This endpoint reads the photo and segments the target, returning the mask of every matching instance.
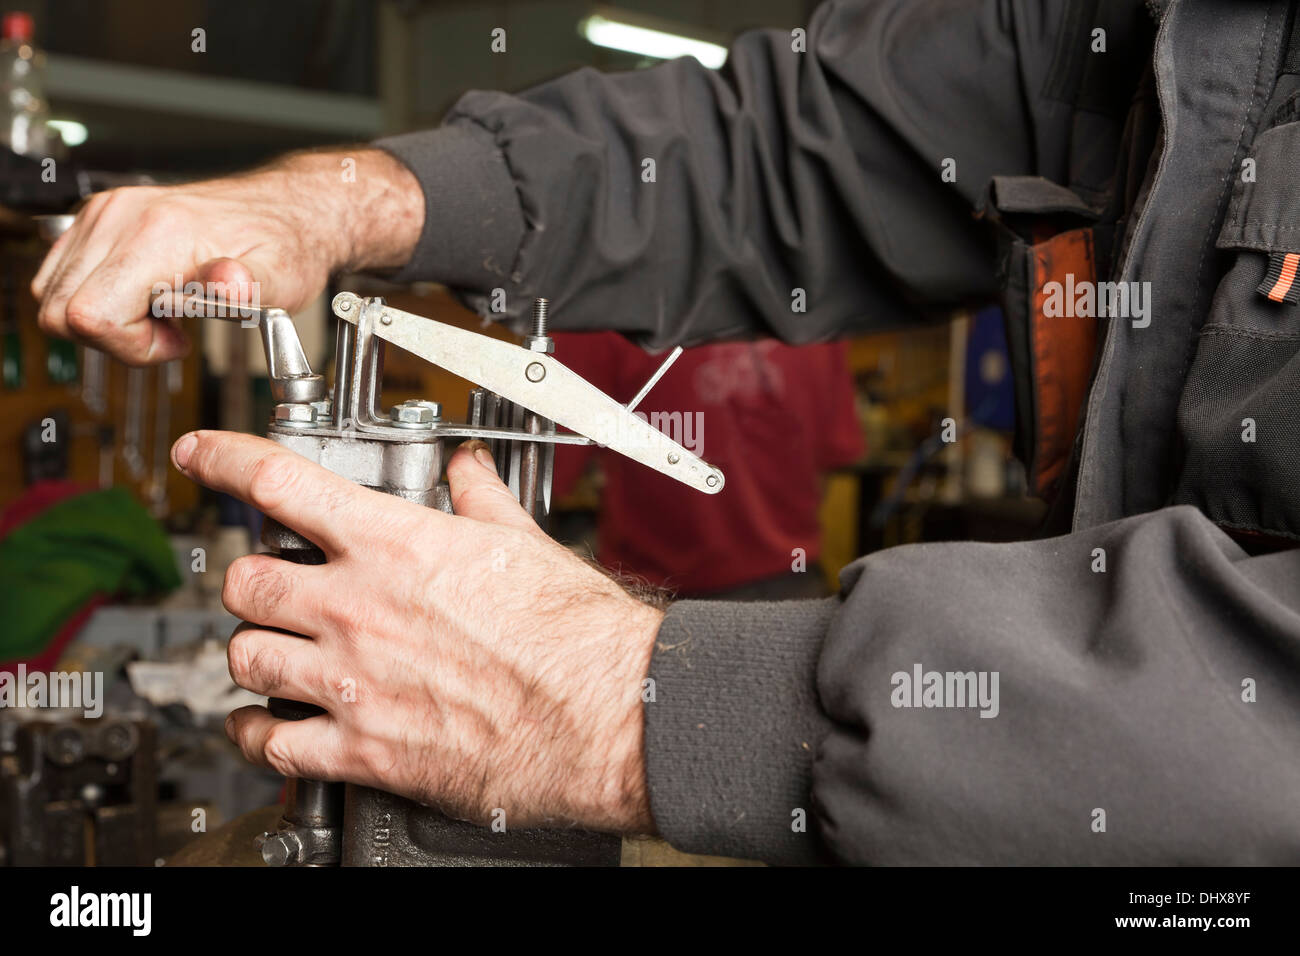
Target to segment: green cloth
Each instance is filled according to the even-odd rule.
[[[0,539],[0,662],[24,659],[41,651],[67,620],[96,595],[140,596],[174,590],[181,582],[173,553],[164,530],[124,488],[115,488],[79,494],[56,503]]]

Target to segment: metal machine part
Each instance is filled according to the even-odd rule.
[[[535,300],[530,331],[522,347],[389,307],[382,298],[362,298],[344,291],[332,300],[338,321],[333,395],[328,394],[323,377],[311,370],[288,313],[274,308],[253,315],[261,330],[276,408],[268,429],[269,439],[363,486],[451,514],[450,494],[441,474],[452,445],[470,437],[487,441],[501,476],[535,520],[544,525],[550,513],[554,445],[600,443],[708,494],[722,489],[723,475],[631,411],[681,350],[675,352],[626,408],[553,359],[554,343],[548,332],[549,303]],[[259,838],[263,860],[270,865],[445,865],[618,864],[621,842],[617,837],[574,830],[492,830],[449,819],[431,808],[371,788],[307,780],[290,780],[285,812],[277,827]],[[448,422],[437,402],[409,401],[385,410],[380,399],[385,343],[392,343],[474,383],[465,423]],[[326,557],[313,543],[275,521],[266,520],[261,541],[282,558],[302,564],[322,564]],[[314,706],[272,698],[271,713],[286,719],[303,719],[322,712]],[[199,304],[204,314],[248,322],[249,316],[210,302]]]
[[[7,716],[0,723],[0,866],[154,865],[156,780],[154,757],[155,725],[144,719],[86,719],[78,714],[42,713],[39,719],[18,719]]]
[[[522,347],[388,307],[381,298],[364,300],[346,291],[333,299],[334,315],[356,327],[356,342],[387,341],[499,395],[504,400],[574,432],[572,436],[545,429],[536,440],[544,442],[567,441],[599,444],[706,493],[721,492],[725,480],[720,469],[714,468],[561,364],[538,343],[550,341],[548,336],[529,336],[529,347]],[[500,430],[466,425],[440,428],[441,437],[517,438],[529,430],[510,428],[503,437]],[[374,424],[365,408],[349,407],[357,428],[367,432]],[[352,382],[352,395],[357,395],[357,382]],[[545,306],[541,310],[544,332]]]

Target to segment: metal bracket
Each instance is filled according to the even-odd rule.
[[[706,493],[718,493],[724,486],[724,473],[704,461],[544,352],[535,351],[390,307],[380,299],[364,299],[346,291],[333,298],[332,309],[340,319],[497,394],[503,398],[600,445]],[[508,429],[442,427],[441,434],[480,437],[515,437],[534,441],[563,440],[564,435],[540,435]],[[354,380],[351,394],[359,394]]]

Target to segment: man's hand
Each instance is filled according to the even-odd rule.
[[[158,282],[172,288],[178,275],[186,282],[216,283],[227,299],[297,310],[319,295],[331,273],[344,268],[382,269],[404,265],[418,241],[424,220],[423,194],[415,177],[398,160],[379,150],[360,149],[295,155],[249,174],[180,186],[120,188],[94,195],[81,210],[71,228],[54,244],[33,281],[32,292],[41,302],[39,322],[46,332],[87,342],[133,364],[163,362],[183,355],[189,346],[176,323],[151,315],[151,292]]]
[[[254,626],[237,632],[229,644],[230,671],[238,684],[257,693],[318,704],[327,714],[295,722],[275,719],[262,707],[244,707],[230,716],[226,730],[249,759],[287,776],[356,782],[403,794],[462,819],[486,822],[499,807],[509,826],[576,823],[592,829],[646,832],[652,830],[644,768],[641,690],[662,615],[546,536],[498,479],[485,444],[476,440],[459,448],[447,466],[455,516],[364,489],[264,439],[232,433],[198,432],[183,436],[172,449],[176,466],[196,480],[248,502],[316,543],[327,555],[326,565],[300,566],[266,554],[239,558],[228,570],[222,599],[230,612],[256,625],[304,634],[309,640]]]

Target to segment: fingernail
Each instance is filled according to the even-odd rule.
[[[225,722],[224,727],[227,737],[233,740],[233,730],[235,723],[233,713],[228,715]]]
[[[180,438],[174,445],[172,450],[173,460],[178,469],[185,470],[197,442],[197,436],[193,433],[188,433]]]
[[[495,472],[496,470],[496,465],[486,443],[477,439],[470,441],[474,456],[479,463],[485,467]]]

